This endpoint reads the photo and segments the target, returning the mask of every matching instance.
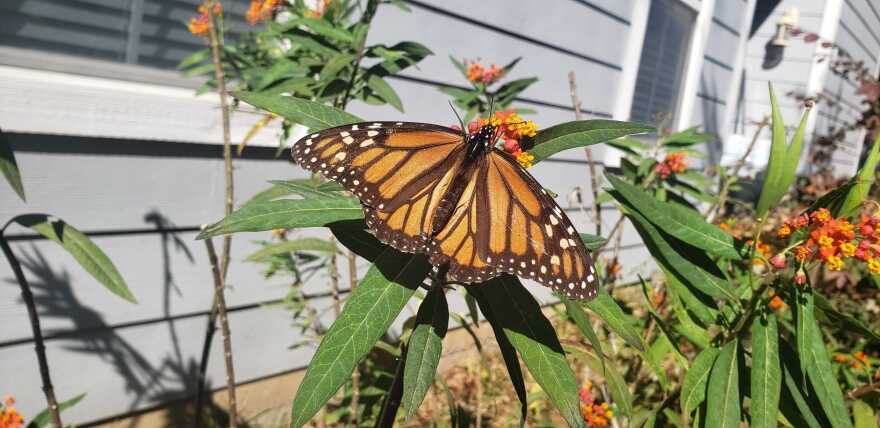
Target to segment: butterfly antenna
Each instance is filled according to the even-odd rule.
[[[494,113],[494,104],[495,100],[494,95],[490,95],[489,98],[489,118],[491,118]]]
[[[450,107],[457,118],[460,124],[462,131],[463,134],[465,134],[467,129],[463,120],[459,114],[458,113],[451,101],[448,101]]]

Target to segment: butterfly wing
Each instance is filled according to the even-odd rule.
[[[435,125],[405,122],[373,122],[348,125],[327,129],[303,138],[295,143],[292,150],[293,159],[305,168],[338,182],[360,199],[363,205],[367,224],[380,240],[400,250],[410,252],[422,252],[431,230],[434,211],[442,196],[462,165],[464,158],[463,136],[459,131]]]
[[[493,276],[500,272],[505,272],[534,280],[571,298],[582,300],[595,297],[598,289],[598,279],[589,254],[569,219],[555,201],[547,194],[536,180],[507,155],[494,149],[484,159],[470,180],[469,190],[463,194],[453,218],[467,219],[460,224],[450,223],[437,236],[430,246],[432,261],[448,261],[450,265],[450,276],[459,272],[466,274],[453,279],[466,282],[476,282],[487,278],[472,273],[481,272]],[[476,280],[470,281],[466,275],[473,275]]]

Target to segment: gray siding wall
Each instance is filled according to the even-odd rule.
[[[0,110],[1,127],[19,131],[11,135],[30,202],[22,204],[6,185],[0,185],[0,221],[25,212],[50,212],[86,232],[108,253],[141,303],[128,304],[109,294],[54,244],[34,238],[27,230],[11,229],[15,247],[37,296],[56,393],[62,399],[87,392],[87,399],[66,414],[65,421],[79,424],[152,407],[191,394],[212,292],[204,246],[192,239],[199,225],[222,217],[223,174],[216,122],[216,110],[205,106],[191,123],[168,124],[190,99],[133,98],[128,106],[122,93],[106,117],[119,117],[118,112],[136,111],[143,131],[116,123],[124,132],[115,133],[101,127],[99,114],[94,127],[69,128],[89,119],[74,115],[64,116],[65,109],[89,109],[94,102],[85,91],[79,98],[52,97],[53,114],[43,115],[45,103],[28,101],[28,93],[18,95],[20,108]],[[387,119],[455,123],[445,95],[437,91],[437,86],[466,84],[448,60],[449,55],[503,64],[520,55],[524,58],[511,78],[537,75],[541,80],[525,93],[521,105],[538,111],[532,118],[543,127],[572,119],[566,73],[573,69],[579,76],[579,95],[593,117],[608,117],[612,111],[632,7],[629,1],[606,0],[554,1],[542,7],[540,19],[534,19],[532,8],[509,7],[503,0],[478,3],[459,0],[446,2],[410,2],[411,15],[383,6],[370,35],[371,41],[417,40],[432,49],[436,54],[393,83],[404,103],[406,114],[356,103],[352,112],[372,120]],[[285,295],[285,283],[263,280],[259,267],[241,260],[259,247],[253,241],[266,238],[267,234],[243,234],[235,237],[227,294],[238,381],[245,382],[305,367],[313,351],[309,346],[292,350],[287,347],[303,338],[292,327],[289,313],[271,304]],[[33,415],[44,406],[27,318],[11,273],[4,262],[0,265],[0,359],[6,392],[14,393],[24,414]],[[582,152],[571,151],[536,166],[532,171],[543,184],[557,191],[581,231],[593,231],[585,209],[567,204],[566,197],[576,185],[588,188],[588,175]],[[284,158],[272,159],[273,148],[253,147],[236,164],[236,192],[239,202],[267,186],[266,180],[306,176]],[[627,227],[621,257],[627,261],[624,272],[631,276],[651,267],[634,231]],[[326,277],[318,275],[306,285],[317,307],[330,308]],[[214,387],[224,384],[220,342],[215,340],[209,376]],[[255,114],[235,113],[238,133],[258,119]],[[14,93],[24,80],[0,87],[3,98]],[[605,233],[618,217],[611,209],[605,211]],[[529,286],[543,302],[551,297],[543,288]],[[327,236],[325,230],[307,230],[299,235]],[[415,300],[402,318],[415,314]],[[461,299],[454,299],[453,307],[463,310]]]

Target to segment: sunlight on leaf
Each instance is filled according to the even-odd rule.
[[[585,120],[564,123],[547,128],[538,132],[534,139],[535,146],[528,151],[535,157],[533,165],[559,152],[573,148],[582,147],[609,141],[629,135],[653,132],[656,129],[652,126],[635,123],[610,120]]]

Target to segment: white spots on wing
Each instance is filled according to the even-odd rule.
[[[536,259],[532,258],[534,259],[531,259],[531,263],[533,266],[537,264],[537,263]]]
[[[566,229],[566,232],[570,235],[572,235],[574,232],[574,228],[570,226]]]
[[[378,207],[379,209],[383,209],[384,207],[384,203],[380,203]],[[357,184],[356,182],[355,184]]]
[[[342,161],[347,156],[346,152],[342,151],[339,151],[334,157],[334,159],[338,161]]]
[[[558,224],[559,222],[557,216],[553,215],[550,216],[550,221],[554,226]]]
[[[313,144],[313,140],[311,139],[309,139],[305,141],[305,145],[307,146],[311,146]]]
[[[378,131],[370,130],[372,131],[368,131],[367,134],[368,137],[374,137],[380,133]]]
[[[343,172],[345,168],[342,166],[341,166],[337,168],[337,172]]]
[[[359,130],[359,126],[356,124],[354,126],[353,124],[351,128],[354,132],[355,131]]]
[[[521,262],[520,265],[523,269],[524,268],[527,266],[526,262]]]
[[[590,272],[594,274],[595,274],[595,271],[594,266],[590,265]]]
[[[555,255],[553,255],[550,260],[550,263],[553,265],[558,265],[560,264],[560,260],[559,256]]]
[[[306,148],[304,151],[304,154],[308,154],[309,153],[311,149],[310,148]]]
[[[554,206],[553,210],[556,214],[561,216],[562,212],[558,205],[556,206]]]
[[[568,241],[569,246],[574,247],[576,246],[576,241],[573,241],[575,240],[569,238],[567,241]]]
[[[589,282],[593,282],[595,277],[594,278],[593,274],[591,274],[587,276],[587,281]]]
[[[488,256],[486,258],[486,262],[489,263],[493,262],[492,261],[492,258]]]
[[[313,157],[310,159],[310,163],[313,163],[317,161],[317,157]]]
[[[325,163],[321,163],[320,167],[322,168],[326,168],[327,164]]]
[[[383,125],[380,123],[376,122],[366,127],[373,129],[381,127]]]
[[[351,182],[355,185],[355,186],[360,184],[360,181],[356,179]]]
[[[540,270],[542,274],[546,274],[547,270],[547,267],[542,265],[540,268]]]
[[[341,137],[346,137],[350,136],[350,133],[346,131],[342,132],[340,134]]]
[[[316,133],[316,134],[311,135],[310,139],[311,138],[313,139],[318,137],[320,135]]]
[[[560,239],[560,245],[562,249],[565,249],[569,247],[569,240],[564,238],[562,239]]]
[[[557,284],[561,284],[562,283],[562,279],[561,278],[557,278],[556,281]]]
[[[374,139],[373,141],[372,137],[361,142],[359,146],[362,148],[364,148],[374,144]]]
[[[354,142],[354,138],[350,136],[344,137],[342,141],[347,145],[349,145]]]
[[[574,289],[575,284],[573,283],[569,283],[568,286],[569,289]]]
[[[545,224],[545,231],[548,237],[552,237],[553,235],[553,233],[552,226],[548,224]]]

